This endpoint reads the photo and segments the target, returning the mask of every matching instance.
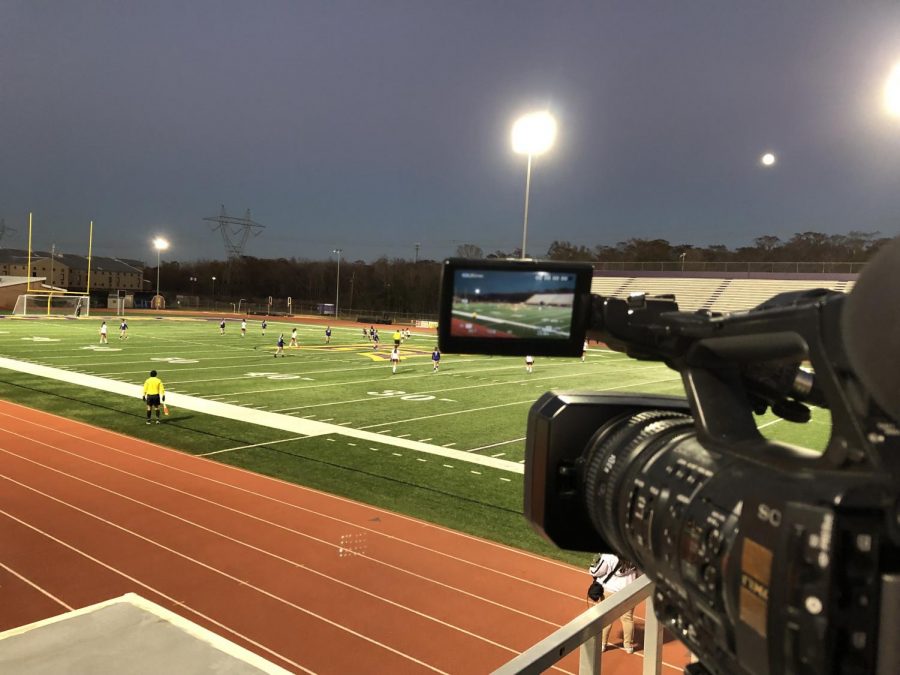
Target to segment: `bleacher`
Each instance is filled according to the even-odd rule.
[[[816,288],[824,288],[848,293],[855,282],[844,280],[798,279],[738,279],[675,277],[623,277],[599,276],[592,279],[591,293],[623,298],[630,294],[643,292],[649,295],[675,294],[680,310],[693,311],[701,309],[723,312],[747,310],[758,305],[778,293]]]

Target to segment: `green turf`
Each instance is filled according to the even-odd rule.
[[[388,361],[390,332],[386,331],[378,351],[361,338],[360,328],[334,328],[331,345],[324,345],[324,325],[299,325],[300,350],[287,349],[284,358],[273,358],[276,337],[297,324],[271,322],[264,337],[257,321],[250,321],[247,337],[241,337],[238,324],[230,321],[224,336],[218,332],[218,319],[182,320],[129,317],[129,340],[118,340],[118,322],[111,319],[109,346],[97,345],[99,320],[0,320],[0,355],[139,384],[152,368],[158,370],[168,390],[384,434],[385,442],[372,443],[337,434],[273,443],[295,436],[286,432],[173,408],[164,424],[146,426],[143,402],[93,389],[0,369],[0,397],[198,454],[253,445],[257,447],[218,453],[211,458],[425,519],[480,536],[579,563],[586,557],[558,552],[535,535],[522,517],[522,475],[392,446],[390,437],[396,436],[516,462],[523,462],[525,421],[530,404],[546,390],[588,390],[681,394],[679,375],[660,364],[633,361],[621,355],[597,349],[588,352],[587,360],[537,358],[533,374],[526,374],[522,358],[444,355],[439,373],[432,373],[430,354],[436,340],[430,335],[415,336],[401,347],[402,364],[394,376]],[[812,425],[790,425],[779,421],[763,428],[765,434],[802,445],[822,447],[828,431],[828,413],[818,410]],[[762,417],[760,423],[776,422],[774,417]]]
[[[571,306],[560,307],[551,305],[531,305],[523,303],[483,302],[467,302],[453,305],[453,315],[462,323],[462,327],[469,330],[468,324],[487,331],[496,331],[504,335],[522,337],[568,336],[572,310]]]

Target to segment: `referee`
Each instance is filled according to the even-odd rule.
[[[143,389],[143,399],[146,403],[147,407],[147,419],[146,424],[151,424],[151,409],[155,409],[156,413],[156,424],[160,424],[160,408],[161,402],[165,400],[165,391],[163,383],[157,376],[157,370],[151,370],[149,378],[144,382]]]

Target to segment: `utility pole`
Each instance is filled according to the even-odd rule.
[[[418,258],[420,246],[420,245],[419,241],[414,244],[415,252],[414,264],[418,262]]]
[[[338,255],[337,262],[336,287],[336,293],[334,315],[335,319],[338,319],[339,303],[340,281],[340,268],[342,249],[336,248],[331,252]]]

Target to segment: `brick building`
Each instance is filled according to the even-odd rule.
[[[30,277],[44,277],[47,285],[71,291],[85,291],[87,287],[87,258],[79,255],[59,253],[52,254],[45,251],[32,251]],[[91,260],[91,270],[90,283],[91,290],[110,290],[141,291],[143,286],[143,268],[140,262],[131,260],[125,261],[115,258],[93,256]],[[0,277],[28,277],[28,251],[12,249],[0,249]]]

